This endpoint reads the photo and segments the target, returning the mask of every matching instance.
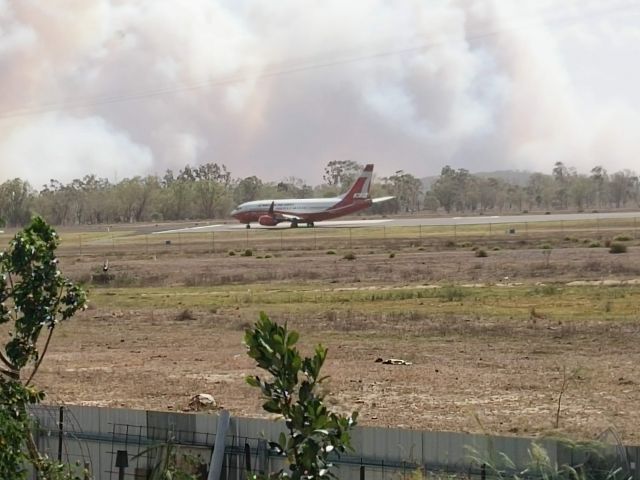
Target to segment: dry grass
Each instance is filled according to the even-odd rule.
[[[62,256],[62,271],[88,283],[92,308],[59,329],[36,381],[51,394],[51,399],[79,403],[177,410],[185,407],[193,393],[210,393],[234,414],[261,415],[260,400],[242,380],[255,368],[242,347],[243,332],[263,310],[301,332],[304,350],[321,341],[329,347],[328,369],[332,402],[339,408],[360,410],[363,424],[460,431],[477,431],[476,413],[490,432],[538,435],[552,430],[563,369],[580,368],[586,373],[565,392],[561,427],[564,432],[590,438],[606,427],[615,426],[628,444],[640,441],[634,426],[640,422],[640,389],[635,367],[640,361],[638,341],[640,308],[640,249],[631,241],[626,255],[610,255],[606,248],[588,248],[593,238],[603,240],[595,230],[571,233],[566,231],[546,239],[530,230],[528,239],[507,237],[495,241],[475,233],[446,247],[447,238],[410,239],[415,232],[405,232],[403,238],[367,238],[363,233],[350,249],[341,238],[324,238],[313,248],[313,237],[297,237],[300,245],[280,250],[277,236],[260,246],[238,236],[239,245],[216,244],[215,253],[208,253],[209,244],[201,240],[186,240],[161,254],[146,246],[144,236],[127,237],[128,252],[109,252],[111,280],[104,285],[91,284],[91,275],[105,260],[101,251]],[[375,364],[376,357],[400,357],[414,363],[409,367]],[[474,258],[472,246],[491,251],[487,258]],[[547,260],[538,246],[549,242],[553,252]],[[342,260],[351,251],[355,261]],[[240,254],[251,247],[251,258]],[[106,240],[97,234],[92,241]]]

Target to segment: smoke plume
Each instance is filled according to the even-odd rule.
[[[92,173],[114,180],[209,162],[225,163],[235,176],[257,175],[269,181],[293,175],[318,184],[326,162],[346,159],[375,164],[378,175],[389,175],[400,168],[419,176],[438,173],[445,163],[473,171],[511,168],[550,171],[556,160],[585,171],[600,163],[610,170],[635,167],[640,151],[640,141],[635,133],[640,117],[640,99],[633,47],[640,37],[636,8],[622,1],[513,2],[509,0],[457,0],[388,2],[384,0],[251,2],[232,0],[195,0],[180,3],[145,0],[61,0],[56,2],[0,0],[0,181],[17,176],[27,179],[37,188],[51,179],[66,181]]]

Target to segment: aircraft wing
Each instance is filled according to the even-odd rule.
[[[275,217],[280,220],[290,221],[295,220],[302,221],[304,220],[300,217],[293,215],[284,213],[276,212]]]
[[[385,202],[395,198],[394,196],[388,196],[384,197],[380,197],[372,199],[372,202],[373,204]]]

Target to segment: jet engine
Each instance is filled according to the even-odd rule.
[[[278,222],[277,222],[275,218],[269,215],[263,215],[259,217],[258,222],[260,225],[265,226],[276,226]]]

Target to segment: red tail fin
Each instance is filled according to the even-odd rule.
[[[369,192],[374,164],[367,164],[362,172],[348,191],[342,198],[333,208],[340,207],[351,204],[356,199],[369,199]]]

